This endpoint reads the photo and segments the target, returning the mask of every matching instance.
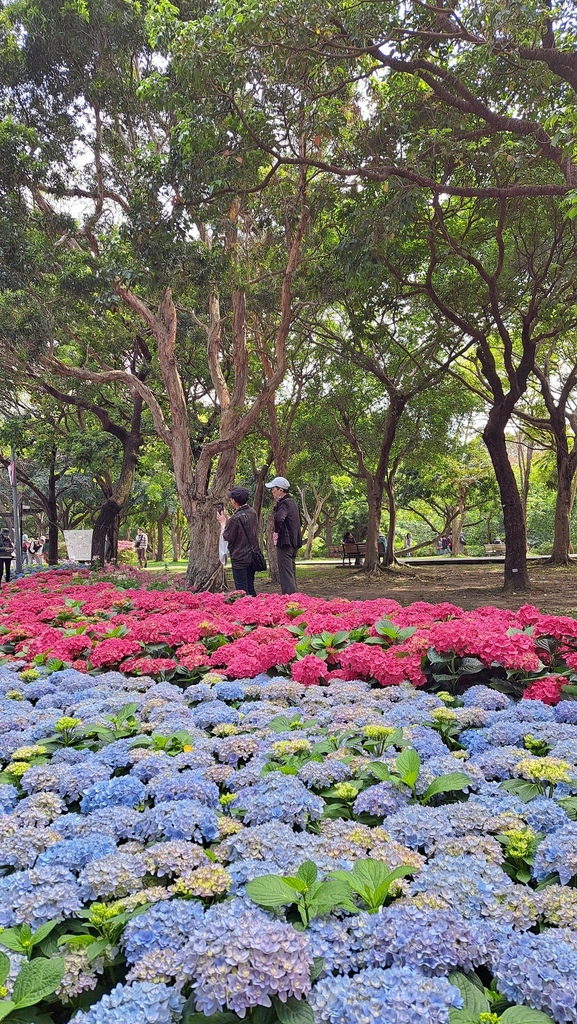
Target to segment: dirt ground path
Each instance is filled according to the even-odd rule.
[[[365,600],[386,596],[406,605],[416,601],[435,603],[447,601],[467,609],[488,605],[515,610],[525,604],[531,604],[544,612],[577,616],[577,564],[565,569],[532,563],[529,568],[530,591],[504,594],[502,588],[503,564],[487,563],[463,564],[446,560],[437,564],[418,564],[384,572],[376,579],[367,578],[361,570],[343,567],[339,564],[299,566],[297,579],[300,589],[307,594],[326,598],[343,597],[353,600]],[[261,577],[257,577],[257,592],[278,593],[278,589]]]

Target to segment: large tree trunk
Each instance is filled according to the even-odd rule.
[[[164,561],[164,524],[169,515],[168,508],[165,507],[163,512],[157,521],[157,537],[156,560],[160,562]]]
[[[182,553],[182,536],[181,525],[179,521],[179,513],[177,511],[171,515],[170,523],[171,541],[173,556],[173,560],[176,562],[180,560]]]
[[[530,585],[527,571],[526,552],[526,528],[523,516],[523,507],[518,485],[509,459],[500,406],[493,406],[483,436],[494,468],[503,510],[506,548],[504,578],[504,591],[515,591],[528,589]]]
[[[215,502],[210,498],[196,499],[194,510],[189,524],[190,528],[190,551],[187,572],[187,582],[193,591],[216,591],[223,590],[225,585],[225,576],[224,569],[219,560],[218,544],[220,528],[216,519]]]
[[[386,552],[384,558],[383,563],[387,568],[394,563],[395,559],[394,549],[397,517],[395,491],[393,482],[387,478],[385,482],[385,491],[387,496],[389,511],[389,522],[387,532]]]
[[[56,450],[54,448],[49,470],[48,491],[46,504],[45,506],[48,519],[48,549],[47,556],[49,565],[58,565],[58,515],[56,491],[56,475],[55,470]]]
[[[571,525],[570,521],[572,502],[574,470],[573,461],[567,453],[558,450],[557,457],[557,489],[553,546],[550,561],[553,565],[570,565],[569,555],[571,543]]]
[[[367,480],[368,521],[365,562],[364,566],[367,571],[371,571],[379,568],[378,545],[380,530],[380,521],[382,509],[382,487],[375,485],[375,480]]]

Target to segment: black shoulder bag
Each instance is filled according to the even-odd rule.
[[[252,555],[252,567],[256,573],[266,571],[267,567],[267,563],[264,555],[257,543],[256,547],[251,545]],[[248,542],[250,543],[246,527],[243,521],[243,517],[239,515],[239,520]]]

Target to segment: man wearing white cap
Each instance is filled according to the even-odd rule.
[[[282,594],[291,594],[297,592],[296,575],[296,554],[302,544],[301,523],[299,508],[295,500],[289,495],[290,485],[289,481],[283,477],[276,477],[264,486],[271,490],[275,502],[274,511],[274,530],[273,539],[276,546],[280,585]]]

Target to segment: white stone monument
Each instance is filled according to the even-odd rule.
[[[69,530],[63,531],[67,550],[68,558],[73,561],[82,562],[91,562],[91,554],[93,530]]]

